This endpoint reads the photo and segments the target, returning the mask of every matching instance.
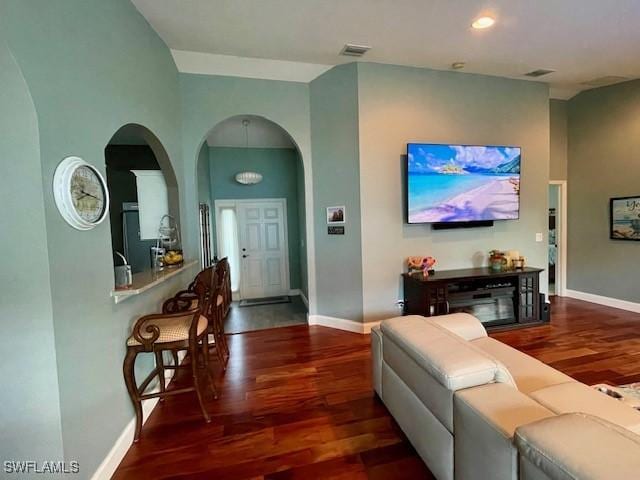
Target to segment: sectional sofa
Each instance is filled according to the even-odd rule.
[[[595,478],[640,478],[640,413],[616,400],[587,386],[527,355],[488,336],[480,321],[471,315],[460,313],[435,317],[405,316],[382,321],[371,333],[374,389],[432,472],[439,480],[518,479],[531,480]]]

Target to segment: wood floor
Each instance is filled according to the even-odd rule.
[[[640,314],[625,311],[567,298],[552,297],[552,322],[548,325],[493,334],[493,337],[526,353],[586,384],[606,383],[616,385],[640,381]]]
[[[378,399],[374,397],[371,386],[369,337],[317,326],[294,326],[230,336],[231,359],[226,374],[218,373],[219,399],[206,402],[213,422],[204,424],[194,397],[188,394],[170,397],[156,408],[144,426],[141,441],[130,449],[113,478],[118,479],[365,479],[429,479],[433,478]],[[554,300],[552,325],[495,334],[496,338],[532,355],[585,383],[606,382],[616,384],[640,381],[640,315],[569,299]],[[175,384],[179,385],[190,379],[179,377]]]

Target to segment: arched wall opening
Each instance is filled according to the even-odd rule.
[[[171,215],[180,227],[180,211],[178,185],[176,177],[167,152],[157,137],[147,128],[138,124],[126,124],[117,130],[105,147],[106,176],[111,199],[110,215],[112,248],[115,266],[124,264],[117,252],[123,255],[131,266],[134,274],[154,269],[154,256],[152,250],[157,244],[160,221],[164,214]]]
[[[245,114],[231,116],[219,122],[210,129],[199,150],[197,162],[197,175],[198,197],[200,204],[206,203],[210,209],[211,241],[213,255],[220,257],[237,253],[238,259],[235,269],[232,260],[232,274],[235,270],[235,299],[251,298],[258,295],[271,296],[276,290],[251,289],[243,282],[252,276],[260,273],[260,267],[253,271],[248,266],[254,256],[249,245],[245,245],[251,233],[243,234],[242,227],[256,232],[257,225],[247,225],[246,220],[247,203],[254,207],[266,200],[282,199],[287,260],[286,294],[301,295],[302,301],[308,306],[309,290],[309,278],[307,242],[307,198],[310,194],[305,187],[305,167],[302,154],[295,141],[282,126],[262,116]],[[243,184],[238,182],[236,175],[243,172],[258,173],[262,180],[255,184]],[[265,226],[263,221],[263,240],[272,243],[277,236],[276,226]],[[262,274],[271,268],[268,263],[263,263]],[[228,232],[234,222],[237,227],[232,234]],[[269,283],[268,275],[261,280]],[[263,214],[270,215],[271,210],[265,210]],[[201,238],[201,250],[206,241]],[[237,252],[233,250],[233,243],[237,244]],[[268,247],[278,247],[277,242]],[[262,208],[270,208],[266,203]]]

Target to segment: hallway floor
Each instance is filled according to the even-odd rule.
[[[300,296],[291,296],[291,303],[285,303],[244,307],[240,307],[237,302],[233,302],[231,310],[225,324],[225,331],[230,334],[241,333],[252,331],[297,325],[307,325],[307,310]]]

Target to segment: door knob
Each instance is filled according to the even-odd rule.
[[[243,258],[247,258],[249,256],[247,255],[242,255]]]

